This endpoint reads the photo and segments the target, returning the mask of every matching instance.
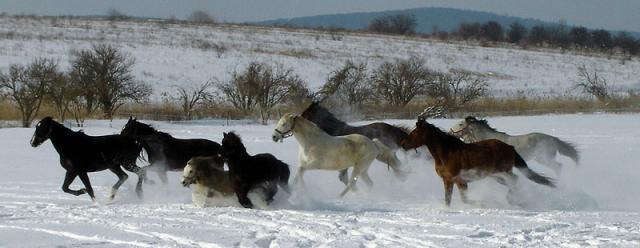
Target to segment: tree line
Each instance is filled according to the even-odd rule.
[[[79,126],[83,124],[85,118],[100,110],[105,118],[112,119],[117,110],[127,101],[144,102],[151,93],[151,86],[142,82],[135,80],[132,74],[132,68],[135,62],[130,56],[109,45],[96,45],[91,48],[72,52],[69,71],[62,71],[57,62],[48,58],[37,58],[27,65],[14,64],[10,65],[8,72],[0,71],[0,88],[3,94],[17,106],[20,113],[22,126],[29,127],[39,111],[43,103],[50,103],[56,111],[59,118],[63,121],[67,114],[71,115]]]
[[[366,104],[382,104],[401,109],[418,96],[424,96],[435,100],[445,108],[452,111],[485,94],[488,84],[485,77],[463,70],[453,70],[446,72],[439,72],[429,69],[422,58],[414,56],[410,58],[384,62],[377,66],[370,68],[367,64],[348,61],[331,72],[322,87],[316,93],[309,89],[306,82],[292,69],[276,63],[253,62],[238,70],[233,71],[227,80],[210,79],[205,82],[173,87],[174,91],[170,97],[181,109],[185,119],[191,119],[199,108],[213,102],[234,108],[243,116],[257,116],[265,125],[278,107],[302,106],[312,99],[322,100],[331,98],[330,102],[360,107]],[[111,119],[125,103],[146,103],[152,92],[151,85],[136,79],[132,71],[135,61],[130,55],[111,45],[99,44],[87,49],[71,52],[70,67],[65,71],[60,69],[58,62],[48,58],[35,58],[29,65],[12,64],[7,71],[0,71],[0,90],[4,98],[10,100],[20,113],[22,126],[29,127],[44,103],[52,107],[62,122],[69,116],[81,127],[88,116]]]
[[[640,39],[636,39],[626,32],[613,33],[603,29],[591,30],[581,26],[568,26],[562,23],[558,25],[535,25],[529,29],[518,22],[514,22],[506,27],[495,21],[488,21],[483,23],[475,22],[461,23],[454,32],[441,31],[434,27],[430,36],[447,39],[471,40],[493,42],[506,42],[523,46],[552,47],[567,49],[576,49],[606,52],[618,49],[627,55],[638,55],[640,51]],[[415,17],[411,15],[400,14],[396,15],[384,16],[373,19],[367,28],[368,31],[382,33],[408,35],[416,33],[415,29],[417,25]]]

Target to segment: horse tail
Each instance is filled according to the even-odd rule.
[[[515,162],[515,167],[519,170],[529,179],[538,184],[540,184],[551,187],[555,187],[555,184],[551,178],[541,175],[530,169],[522,157],[516,152],[515,155],[516,155]]]
[[[579,152],[574,145],[568,142],[566,142],[556,137],[553,137],[556,144],[558,148],[559,153],[560,153],[572,159],[576,164],[577,165],[579,161]]]
[[[406,179],[406,172],[401,171],[399,167],[401,163],[397,157],[394,151],[389,148],[385,145],[378,139],[373,139],[373,142],[379,151],[376,160],[387,164],[394,172],[395,176],[401,179]]]

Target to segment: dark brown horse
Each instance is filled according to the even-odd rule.
[[[405,149],[414,149],[425,144],[435,160],[435,170],[442,179],[444,184],[446,206],[450,205],[454,182],[458,186],[463,203],[469,202],[466,196],[467,183],[481,178],[490,177],[509,188],[510,195],[518,177],[512,171],[513,167],[517,168],[528,178],[538,184],[554,187],[552,180],[531,170],[519,154],[515,151],[514,147],[498,140],[493,139],[467,144],[456,137],[444,132],[426,121],[424,117],[419,117],[415,129],[400,144]]]

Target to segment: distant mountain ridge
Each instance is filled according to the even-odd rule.
[[[279,19],[257,22],[257,24],[270,25],[286,25],[296,27],[305,27],[310,28],[325,27],[338,27],[352,30],[363,29],[367,27],[370,21],[378,17],[388,15],[407,14],[415,16],[417,23],[416,32],[423,33],[431,33],[434,27],[441,31],[454,31],[459,27],[460,23],[469,22],[478,22],[483,23],[489,21],[496,21],[506,28],[513,22],[518,22],[529,29],[536,25],[555,26],[560,24],[556,22],[546,22],[541,20],[529,18],[524,18],[479,11],[445,8],[428,7],[409,9],[374,12],[359,12],[340,14],[322,15],[284,19]],[[627,32],[631,35],[640,38],[640,33],[636,32]]]

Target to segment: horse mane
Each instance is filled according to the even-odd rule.
[[[163,138],[173,138],[171,135],[165,132],[159,131],[156,129],[150,124],[143,123],[141,122],[135,121],[136,126],[138,126],[135,128],[141,128],[148,132],[159,136]]]
[[[229,139],[236,148],[240,148],[246,152],[246,148],[243,143],[241,137],[236,134],[235,131],[231,131],[226,134],[225,139]]]
[[[302,113],[302,117],[303,116],[313,110],[313,116],[308,116],[308,119],[324,129],[331,129],[334,131],[350,125],[345,122],[341,120],[334,116],[330,111],[323,107],[318,103],[314,102]]]
[[[433,135],[437,136],[442,139],[443,142],[442,142],[444,146],[447,146],[451,144],[456,145],[461,145],[465,144],[465,143],[455,136],[441,130],[441,129],[430,123],[425,121],[426,126],[432,131],[433,131]]]
[[[77,131],[73,131],[73,130],[69,128],[64,126],[63,124],[56,121],[51,117],[48,117],[50,116],[44,118],[39,122],[45,121],[45,120],[49,122],[52,127],[55,127],[71,135],[75,135],[83,137],[88,137],[88,136],[82,129]]]
[[[412,129],[405,125],[399,124],[395,124],[397,125],[392,125],[392,126],[397,128],[403,132],[404,133],[408,135],[411,131]]]
[[[488,121],[485,119],[477,119],[476,117],[472,116],[467,116],[465,119],[466,122],[470,124],[476,124],[484,127],[490,130],[495,132],[499,132],[499,131],[489,125]]]

